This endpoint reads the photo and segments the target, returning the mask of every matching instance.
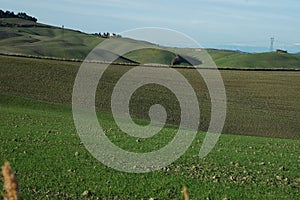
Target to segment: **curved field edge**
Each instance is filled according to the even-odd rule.
[[[187,186],[191,199],[221,199],[225,198],[232,199],[299,199],[300,178],[298,173],[299,157],[299,140],[272,139],[270,138],[229,135],[221,135],[220,140],[210,154],[201,160],[197,157],[205,134],[200,132],[189,149],[179,160],[167,167],[158,171],[145,174],[131,174],[116,171],[105,166],[90,155],[81,143],[74,126],[70,105],[57,104],[25,98],[0,94],[0,115],[1,121],[0,136],[0,161],[9,160],[18,177],[21,196],[25,199],[40,199],[44,198],[53,199],[69,198],[73,199],[81,198],[84,191],[89,191],[89,199],[147,199],[151,198],[160,199],[182,199],[181,190],[183,185]],[[127,144],[122,148],[139,150],[140,147],[150,151],[150,145],[155,146],[160,143],[169,141],[175,133],[171,127],[166,130],[167,134],[161,135],[149,143],[137,142],[136,139],[126,138],[119,134],[110,114],[106,113],[98,113],[99,120],[105,128],[107,135],[113,142]]]

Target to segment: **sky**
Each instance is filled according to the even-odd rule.
[[[109,32],[120,33],[127,30],[145,27],[158,27],[172,29],[183,33],[193,38],[205,48],[221,48],[245,51],[248,52],[261,52],[270,51],[270,38],[274,36],[274,49],[282,49],[287,50],[292,53],[300,52],[300,0],[184,0],[186,1],[170,0],[96,0],[29,0],[24,1],[20,0],[0,0],[0,9],[26,13],[37,18],[39,22],[59,26],[63,25],[68,28],[74,29],[89,33],[102,32]]]

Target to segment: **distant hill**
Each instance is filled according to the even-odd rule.
[[[27,20],[16,18],[0,18],[0,51],[7,52],[20,53],[34,55],[47,56],[58,57],[73,58],[84,59],[91,49],[95,47],[99,42],[103,41],[103,39],[99,37],[77,31],[55,27]]]
[[[84,59],[93,48],[106,39],[94,34],[88,34],[78,31],[56,27],[21,18],[0,18],[0,52],[17,53],[31,55],[63,58],[76,59]],[[236,51],[212,49],[206,49],[219,68],[300,68],[300,56],[293,54],[269,53],[248,54]],[[162,46],[163,50],[156,50],[156,45],[143,41],[135,40],[127,38],[120,38],[123,40],[135,44],[147,44],[150,48],[140,50],[127,53],[117,60],[118,62],[143,63],[153,63],[167,65],[186,66],[190,65],[186,58],[194,63],[202,64],[201,58],[197,57],[198,53],[198,49],[186,48],[177,48],[176,53],[172,51],[174,48]],[[99,53],[99,58],[105,60],[112,56],[117,56],[110,52],[103,52]]]
[[[233,54],[215,59],[216,64],[221,67],[232,68],[284,68],[282,69],[291,68],[300,68],[300,57],[296,55],[292,54],[284,54],[280,53],[272,52],[270,53],[266,53],[244,54]]]
[[[181,66],[185,66],[198,65],[202,62],[194,58],[184,55],[176,54],[172,52],[167,50],[151,48],[146,48],[148,49],[144,49],[130,52],[124,55],[125,57],[143,64],[161,64],[166,65]]]
[[[40,56],[44,56],[74,59],[84,59],[93,48],[105,39],[96,34],[88,34],[78,31],[56,27],[18,18],[0,18],[0,52],[6,52],[17,53]],[[179,55],[173,54],[167,51],[151,49],[143,49],[143,50],[132,52],[117,60],[120,62],[145,63],[155,63],[169,65],[174,63],[177,65],[189,65],[189,63]],[[112,56],[116,57],[110,52],[104,52],[99,53],[99,60],[103,59],[104,61]],[[151,45],[156,46],[156,45],[141,41],[124,38],[123,40],[128,42],[140,44],[144,43],[151,47]]]
[[[18,18],[30,21],[37,22],[37,18],[30,16],[23,12],[20,12],[16,14],[14,12],[10,11],[6,11],[0,10],[0,18]]]

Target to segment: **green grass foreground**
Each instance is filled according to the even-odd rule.
[[[82,144],[76,132],[73,122],[71,106],[51,103],[7,95],[0,95],[0,144],[0,155],[2,164],[6,159],[10,161],[19,181],[20,192],[24,199],[74,199],[83,198],[82,193],[87,190],[89,199],[147,199],[151,198],[160,199],[183,199],[181,191],[183,184],[188,187],[190,199],[296,199],[300,198],[299,190],[300,184],[299,170],[300,140],[273,139],[269,138],[226,135],[222,135],[217,145],[208,156],[200,160],[198,154],[205,134],[200,132],[184,156],[169,166],[162,170],[145,174],[132,174],[116,171],[105,166],[90,155]],[[110,113],[98,113],[100,122],[109,138],[117,144],[123,144],[122,148],[134,151],[144,150],[142,151],[152,150],[169,141],[177,131],[169,127],[165,130],[167,134],[160,135],[149,142],[137,140],[133,138],[123,136],[114,124]]]

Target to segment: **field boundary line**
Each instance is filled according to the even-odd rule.
[[[109,64],[125,66],[137,66],[150,67],[165,68],[186,69],[195,69],[194,67],[178,66],[159,64],[147,64],[129,63],[113,62],[113,63],[106,61],[88,61],[80,59],[63,58],[46,56],[28,55],[29,54],[16,53],[4,52],[0,51],[0,55],[2,56],[6,56],[19,57],[36,59],[51,60],[59,61],[74,62],[82,63],[83,62],[92,63],[105,64]],[[229,70],[236,71],[289,71],[300,72],[300,68],[238,68],[224,67],[220,67],[218,68],[199,68],[202,69],[208,69],[212,70],[229,71]]]

